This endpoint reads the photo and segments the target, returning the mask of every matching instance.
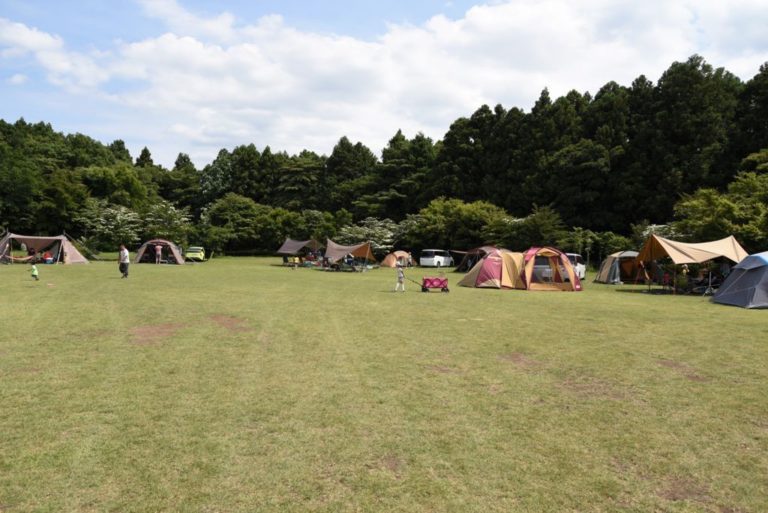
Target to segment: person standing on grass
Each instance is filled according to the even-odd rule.
[[[128,278],[128,274],[130,259],[129,253],[127,249],[124,244],[120,244],[119,257],[118,259],[119,263],[119,269],[122,274],[122,278]]]
[[[160,264],[162,260],[162,246],[158,243],[155,247],[155,262],[156,264]]]
[[[35,263],[33,263],[31,269],[31,274],[32,278],[36,281],[39,281],[38,269]]]
[[[397,292],[399,288],[405,293],[405,283],[404,285],[405,279],[404,272],[402,264],[398,262],[396,265],[397,281],[393,292]]]

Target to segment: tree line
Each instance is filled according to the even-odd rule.
[[[155,164],[147,147],[134,159],[121,139],[105,145],[85,135],[58,133],[48,123],[0,122],[0,226],[22,233],[68,233],[93,250],[113,249],[120,242],[133,244],[150,237],[165,237],[230,253],[274,250],[285,237],[334,237],[343,242],[372,238],[382,252],[395,245],[416,249],[430,246],[463,249],[490,242],[521,250],[531,244],[559,244],[569,249],[602,253],[632,246],[656,224],[683,240],[710,239],[734,233],[751,252],[768,246],[768,62],[747,82],[695,55],[684,62],[674,62],[655,84],[642,75],[626,86],[609,81],[593,95],[574,91],[553,100],[546,88],[530,110],[484,106],[452,123],[442,140],[434,141],[420,133],[409,138],[398,130],[378,156],[362,143],[341,137],[328,157],[306,150],[294,155],[251,144],[221,150],[213,161],[198,170],[187,155],[180,152],[171,170]]]

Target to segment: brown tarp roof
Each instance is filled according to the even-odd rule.
[[[87,259],[78,251],[65,234],[57,236],[31,236],[15,234],[8,232],[0,240],[0,262],[6,259],[11,260],[11,241],[16,241],[20,244],[23,243],[29,248],[38,252],[58,242],[61,247],[61,254],[56,256],[64,264],[89,263]]]
[[[328,238],[326,246],[325,256],[331,264],[340,260],[349,254],[359,258],[363,258],[370,261],[376,261],[371,249],[371,243],[369,242],[362,243],[355,245],[345,246],[336,243]]]
[[[734,237],[730,236],[719,240],[701,243],[686,243],[671,240],[652,234],[646,242],[637,257],[637,261],[648,262],[667,256],[676,264],[688,264],[701,263],[721,257],[725,257],[737,263],[749,256]]]
[[[277,251],[278,254],[285,255],[296,255],[305,247],[315,251],[323,246],[316,240],[312,239],[301,241],[286,238],[285,242],[282,245]]]

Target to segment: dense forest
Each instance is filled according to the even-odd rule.
[[[456,119],[440,142],[418,134],[410,138],[398,131],[378,156],[362,143],[341,138],[328,156],[306,151],[293,155],[252,144],[220,150],[216,158],[200,170],[181,152],[171,170],[155,164],[147,147],[134,160],[121,139],[105,145],[83,134],[60,134],[47,123],[0,122],[0,228],[28,234],[56,234],[65,231],[92,251],[113,250],[120,241],[132,245],[148,237],[166,237],[183,244],[198,244],[230,254],[273,251],[286,238],[331,237],[341,242],[371,239],[382,252],[395,245],[416,250],[425,247],[464,249],[488,242],[519,250],[543,242],[596,255],[637,245],[637,239],[654,228],[682,240],[706,240],[733,234],[751,251],[768,249],[768,62],[747,83],[722,68],[715,69],[698,55],[672,64],[655,84],[642,75],[627,86],[609,82],[593,95],[574,91],[553,100],[545,88],[531,109],[482,106],[469,117]]]

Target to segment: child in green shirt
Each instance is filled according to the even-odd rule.
[[[36,264],[33,264],[31,270],[31,275],[34,280],[39,281],[38,270]]]

